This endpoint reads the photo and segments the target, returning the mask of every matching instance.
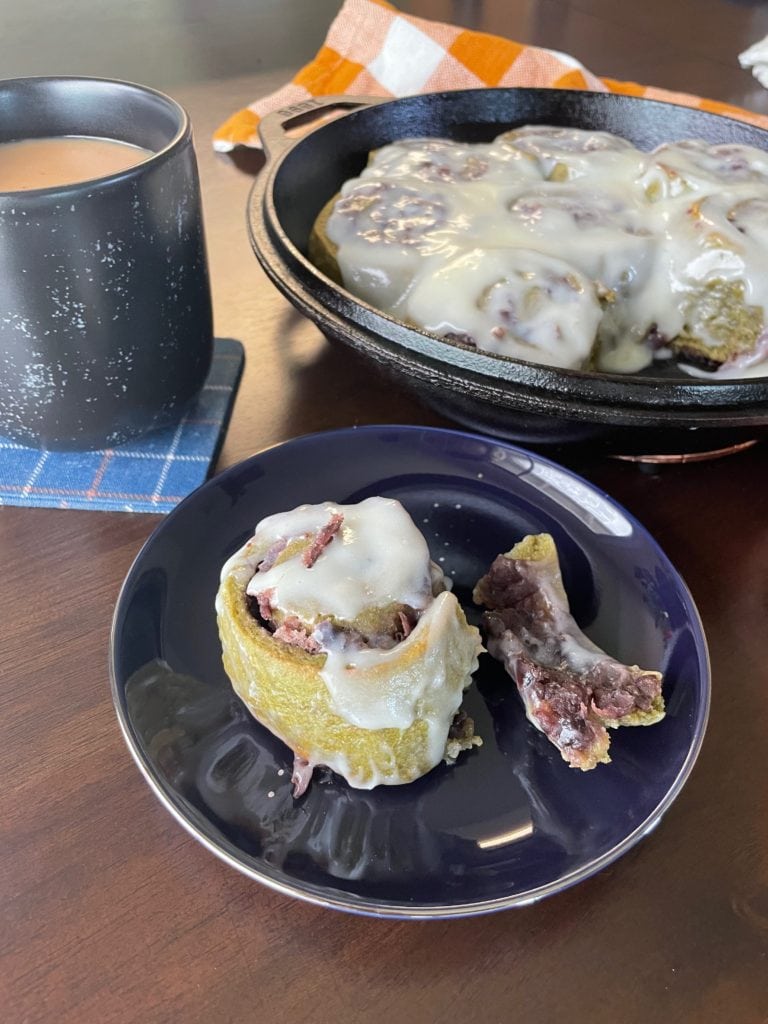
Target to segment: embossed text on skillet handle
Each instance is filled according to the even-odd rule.
[[[304,100],[281,108],[266,115],[259,124],[259,132],[267,159],[275,158],[291,145],[294,140],[288,135],[289,130],[321,120],[324,114],[328,114],[340,108],[354,108],[386,102],[386,98],[370,96],[331,95]]]

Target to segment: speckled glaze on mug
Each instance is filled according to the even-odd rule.
[[[60,187],[0,193],[0,433],[22,444],[53,449],[97,449],[118,444],[177,419],[205,381],[212,355],[212,315],[198,179],[189,118],[175,101],[151,89],[117,81],[71,78],[36,78],[0,82],[0,141],[67,135],[111,138],[151,150],[153,157],[115,174]]]

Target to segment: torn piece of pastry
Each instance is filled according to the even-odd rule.
[[[568,765],[585,771],[610,761],[608,729],[624,725],[651,725],[665,716],[661,673],[622,664],[602,650],[581,631],[570,613],[568,598],[563,587],[558,556],[553,538],[547,534],[526,536],[507,553],[497,557],[487,573],[475,586],[474,601],[488,609],[483,615],[489,653],[502,662],[517,685],[529,721],[551,741]]]
[[[295,795],[302,795],[315,765],[328,766],[357,788],[408,783],[427,773],[444,759],[453,762],[461,751],[479,744],[470,719],[456,719],[481,648],[479,630],[469,625],[440,568],[430,560],[426,541],[402,506],[395,500],[373,497],[354,505],[306,505],[262,519],[253,536],[223,567],[216,605],[225,668],[235,690],[254,717],[295,751]]]

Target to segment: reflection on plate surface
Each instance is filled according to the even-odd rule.
[[[506,444],[454,431],[412,427],[365,427],[303,437],[266,451],[220,474],[179,505],[148,540],[127,577],[115,615],[112,642],[113,692],[118,715],[132,754],[158,797],[193,835],[230,864],[279,891],[351,912],[404,917],[464,916],[533,902],[587,877],[614,860],[650,830],[676,796],[694,763],[703,736],[709,704],[709,673],[706,646],[696,609],[682,581],[650,536],[622,508],[583,479],[545,459]],[[485,743],[410,785],[356,791],[328,771],[318,770],[306,796],[294,801],[290,785],[292,753],[251,717],[232,690],[223,669],[213,606],[221,567],[265,515],[325,499],[348,504],[375,494],[398,498],[411,513],[473,622],[480,617],[471,604],[471,588],[496,556],[527,533],[546,531],[554,535],[574,616],[590,637],[616,657],[665,672],[666,719],[650,728],[623,728],[612,732],[611,763],[586,774],[567,767],[555,749],[526,720],[514,684],[486,654],[464,703]]]

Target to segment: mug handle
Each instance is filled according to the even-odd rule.
[[[267,159],[273,159],[289,148],[296,141],[287,134],[287,130],[300,124],[310,123],[325,111],[341,107],[354,108],[373,105],[388,101],[388,97],[364,96],[351,96],[342,94],[314,98],[298,102],[282,108],[265,115],[259,123],[258,130]]]

